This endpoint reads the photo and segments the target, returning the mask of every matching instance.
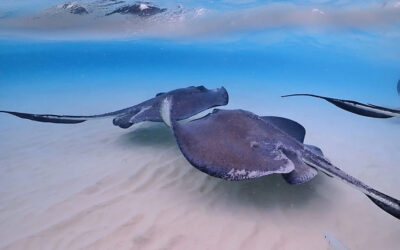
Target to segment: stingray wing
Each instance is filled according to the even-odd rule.
[[[294,170],[294,165],[279,148],[280,144],[274,141],[268,140],[268,135],[276,132],[275,127],[269,125],[257,116],[241,110],[214,110],[214,112],[202,118],[182,124],[172,121],[171,125],[178,145],[186,159],[194,166],[200,170],[212,176],[229,180],[240,180],[259,177],[275,173],[288,173]]]
[[[302,143],[304,143],[305,136],[306,132],[305,128],[300,124],[295,121],[288,119],[288,118],[272,116],[262,116],[261,118],[266,121],[272,124],[282,131],[286,133],[288,135],[294,138],[298,141]],[[324,155],[322,151],[319,147],[312,145],[304,144],[305,148],[306,148],[315,154],[324,157]]]
[[[292,120],[283,117],[269,116],[262,116],[261,118],[266,121],[274,125],[281,130],[294,138],[300,142],[304,142],[306,131],[304,127],[300,124]]]

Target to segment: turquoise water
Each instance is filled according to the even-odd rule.
[[[152,93],[186,86],[203,84],[211,87],[224,86],[229,90],[262,96],[274,94],[276,96],[299,92],[312,93],[373,103],[390,107],[399,106],[396,90],[396,84],[400,67],[396,59],[370,55],[366,51],[361,55],[347,48],[336,48],[329,45],[317,46],[307,41],[284,41],[269,45],[256,44],[252,45],[245,42],[187,42],[156,40],[93,42],[11,41],[3,40],[0,45],[1,51],[0,66],[1,70],[0,89],[1,101],[4,108],[12,108],[17,102],[32,98],[42,100],[43,95],[52,94],[46,98],[59,98],[66,95],[78,95],[76,100],[84,106],[94,102],[89,99],[97,95],[105,95],[113,93],[127,98],[138,93]],[[119,102],[114,100],[115,107],[134,104],[119,98]]]
[[[179,4],[183,5],[184,12],[165,17],[137,21],[128,16],[110,21],[99,18],[88,21],[71,15],[65,17],[63,25],[56,22],[57,16],[47,15],[54,1],[31,1],[17,3],[0,3],[0,109],[25,112],[87,115],[106,112],[134,105],[161,92],[192,85],[203,85],[209,88],[224,86],[230,94],[229,108],[243,108],[261,115],[276,115],[291,118],[303,124],[307,130],[307,142],[320,146],[328,157],[343,169],[385,192],[399,199],[400,132],[398,119],[380,120],[355,116],[318,99],[304,98],[282,99],[281,95],[296,93],[311,93],[395,108],[400,107],[400,100],[396,91],[396,84],[400,77],[400,5],[395,1],[384,2],[376,1],[282,1],[187,1],[178,4],[174,1],[160,2],[155,4],[173,9]],[[301,216],[312,218],[312,213],[320,207],[332,206],[318,225],[343,239],[344,243],[352,249],[375,249],[383,245],[383,249],[396,249],[400,228],[396,220],[382,212],[366,199],[352,200],[362,195],[350,189],[344,189],[341,184],[322,184],[336,181],[323,177],[309,186],[318,190],[319,184],[328,189],[309,208],[311,212],[300,211]],[[0,127],[3,167],[11,168],[20,158],[12,152],[14,148],[23,153],[23,139],[13,133],[28,135],[37,128],[43,136],[46,131],[40,129],[41,124],[30,125],[30,121],[0,115]],[[302,221],[294,220],[293,224],[278,216],[274,223],[282,225],[279,230],[303,227]],[[22,180],[29,187],[29,176],[2,185],[2,194]],[[11,235],[7,225],[16,228],[25,226],[3,218],[2,231]],[[36,153],[29,153],[25,161],[47,165]],[[324,203],[331,199],[341,200],[337,192],[343,195],[344,202],[335,210],[336,202]],[[116,130],[109,121],[109,130],[105,127],[101,132],[113,131],[119,135],[129,132]],[[54,135],[70,128],[63,126],[61,130],[45,124]],[[359,235],[350,236],[358,222],[362,228]],[[14,178],[2,169],[0,181]],[[62,162],[71,160],[72,153],[57,157]],[[275,11],[281,13],[280,18],[265,18]],[[275,192],[254,189],[260,185],[251,187],[254,192]],[[165,25],[167,19],[175,18],[171,25]],[[6,198],[0,204],[6,212]],[[381,229],[381,235],[377,235],[376,223]],[[323,230],[315,229],[322,238]],[[270,218],[265,210],[262,218]],[[312,229],[307,235],[316,235]],[[263,249],[257,243],[254,249]],[[192,13],[202,13],[198,18]],[[311,15],[321,15],[308,20]],[[350,222],[353,215],[356,221]]]

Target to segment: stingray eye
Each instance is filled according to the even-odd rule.
[[[202,85],[195,88],[199,89],[198,90],[202,91],[206,91],[207,89]]]

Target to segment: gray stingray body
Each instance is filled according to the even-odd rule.
[[[240,180],[254,178],[276,173],[283,174],[284,179],[291,184],[300,184],[308,181],[317,175],[317,171],[300,160],[298,154],[291,151],[283,152],[280,147],[287,145],[297,151],[300,144],[304,149],[323,157],[322,151],[317,147],[302,144],[305,136],[305,128],[298,123],[285,118],[268,116],[260,117],[243,110],[216,110],[201,119],[182,124],[172,121],[171,126],[178,144],[183,154],[195,167],[212,176],[229,180]]]
[[[307,96],[319,98],[323,99],[331,103],[340,108],[353,113],[363,116],[375,118],[389,118],[396,117],[400,116],[400,110],[392,109],[374,105],[370,104],[364,104],[359,102],[348,100],[339,99],[321,96],[310,94],[293,94],[291,95],[286,95],[281,97],[303,96]]]
[[[225,105],[228,103],[229,99],[226,89],[223,87],[216,89],[208,89],[203,86],[196,87],[192,86],[190,87],[177,89],[164,93],[159,93],[154,97],[134,106],[116,111],[97,115],[85,116],[63,115],[41,114],[34,114],[9,111],[0,111],[1,112],[11,114],[24,119],[28,119],[41,122],[72,124],[80,123],[87,120],[111,117],[113,118],[113,124],[122,128],[128,128],[134,124],[145,121],[162,122],[159,111],[161,101],[165,99],[165,97],[170,96],[177,100],[176,105],[177,105],[174,116],[179,120],[188,118],[196,114],[213,107]]]
[[[397,86],[397,90],[399,97],[400,95],[400,81],[399,79]]]
[[[289,183],[296,184],[305,182],[313,178],[318,170],[341,180],[362,191],[376,204],[387,212],[400,219],[400,201],[388,196],[373,189],[331,164],[321,153],[319,149],[313,146],[307,146],[303,144],[299,137],[290,135],[287,124],[281,117],[277,123],[273,119],[258,116],[250,112],[242,110],[221,110],[217,109],[202,118],[185,123],[180,123],[175,120],[173,114],[174,105],[173,99],[167,98],[162,106],[161,112],[165,123],[171,127],[179,148],[187,160],[196,168],[212,176],[228,180],[239,180],[255,178],[271,174],[282,174]],[[297,128],[291,131],[298,131]]]
[[[366,104],[350,100],[339,99],[310,94],[292,94],[290,95],[286,95],[281,97],[303,96],[307,96],[319,98],[323,99],[327,101],[344,110],[363,116],[375,118],[385,118],[400,117],[400,110],[388,108],[380,106],[370,104]],[[397,85],[397,91],[400,96],[400,79]]]

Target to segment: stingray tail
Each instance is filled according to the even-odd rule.
[[[305,163],[323,172],[328,174],[333,177],[338,179],[361,191],[379,207],[385,211],[400,220],[400,201],[376,190],[368,186],[359,180],[349,175],[340,169],[334,166],[330,163],[321,158],[317,159],[312,158],[309,160],[304,159]]]
[[[312,97],[324,99],[330,99],[330,98],[322,96],[311,94],[288,94],[290,95],[286,95],[280,96],[284,98],[287,97],[302,96],[307,96]]]
[[[8,111],[0,110],[0,113],[5,113],[10,114],[23,119],[27,119],[40,122],[56,123],[63,124],[75,124],[84,122],[87,121],[85,120],[102,118],[115,116],[119,114],[124,112],[126,109],[121,110],[97,115],[84,116],[66,115],[43,114],[36,114]]]

